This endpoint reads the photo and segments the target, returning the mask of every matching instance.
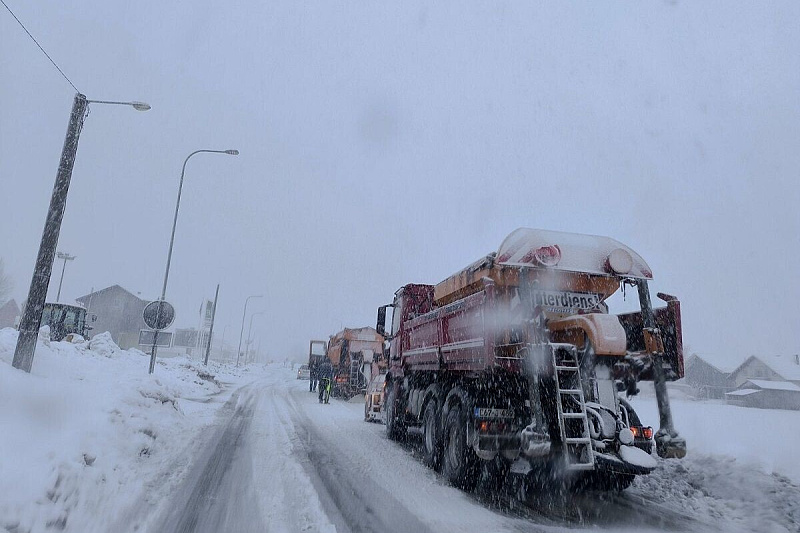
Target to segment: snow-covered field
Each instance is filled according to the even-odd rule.
[[[213,364],[207,369],[198,363],[182,358],[160,360],[153,375],[147,375],[149,357],[136,350],[121,351],[106,334],[97,335],[91,341],[72,344],[66,342],[38,343],[31,375],[11,367],[17,335],[15,329],[0,329],[0,531],[29,532],[57,530],[80,531],[108,531],[119,510],[130,504],[190,443],[201,426],[209,422],[220,403],[208,399],[226,396],[219,382],[241,383],[247,381],[249,373]]]
[[[363,422],[363,405],[335,400],[323,407],[289,368],[279,365],[243,371],[213,363],[207,368],[185,358],[161,359],[153,376],[147,375],[148,357],[136,350],[120,351],[105,334],[96,336],[90,343],[40,343],[31,375],[11,368],[16,331],[0,329],[0,532],[92,531],[353,531],[654,531],[667,530],[796,533],[800,530],[800,448],[794,442],[800,433],[800,412],[749,409],[673,397],[675,425],[688,441],[689,453],[684,460],[659,460],[659,468],[620,495],[590,494],[537,507],[538,496],[511,506],[454,489],[421,462],[413,444],[403,446],[386,440],[382,426]],[[656,400],[646,392],[632,401],[644,422],[657,427]]]
[[[765,473],[788,476],[796,483],[800,483],[800,411],[746,408],[726,404],[719,400],[698,401],[673,396],[670,403],[676,428],[687,441],[690,457],[717,456],[720,460],[728,459],[755,467]],[[655,398],[645,393],[633,399],[632,404],[645,423],[658,427],[658,414]]]
[[[632,488],[677,503],[689,513],[705,516],[710,522],[726,524],[723,529],[758,532],[800,532],[800,411],[758,409],[732,406],[720,401],[696,401],[686,398],[677,397],[670,400],[676,429],[687,439],[688,453],[683,460],[660,460],[660,468],[649,476],[638,478]],[[655,398],[647,393],[633,399],[632,403],[644,423],[658,428],[658,412]]]

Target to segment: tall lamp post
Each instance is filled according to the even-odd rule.
[[[222,338],[220,343],[222,359],[227,362],[227,358],[225,356],[224,348],[225,344],[224,343],[227,330],[230,326],[229,324],[226,324],[223,330]]]
[[[148,104],[141,102],[125,102],[88,100],[85,95],[78,92],[75,96],[49,207],[24,312],[20,321],[19,334],[12,366],[30,373],[34,356],[37,339],[57,245],[66,204],[67,197],[77,151],[79,138],[90,103],[120,105],[130,106],[139,111],[146,111],[151,108]]]
[[[265,314],[265,312],[257,312],[252,314],[251,313],[251,317],[248,330],[248,335],[246,345],[246,350],[249,355],[250,350],[250,346],[252,342],[252,330],[253,318],[256,316]],[[249,363],[247,357],[245,359],[245,364]]]
[[[166,291],[168,280],[177,222],[186,166],[190,158],[199,153],[213,153],[231,155],[235,156],[239,155],[239,151],[234,149],[224,150],[215,150],[204,149],[194,151],[187,156],[183,164],[180,178],[175,211],[165,272],[160,301],[165,301]],[[158,334],[160,330],[156,329],[154,333],[149,372],[151,375],[154,370],[156,358]],[[161,322],[161,317],[162,305],[158,305],[156,315],[156,323]]]
[[[239,345],[237,351],[237,361],[236,365],[238,368],[241,354],[241,347],[246,316],[246,312],[249,301],[252,298],[260,298],[264,295],[251,295],[246,298],[244,308],[242,322],[240,333]]]
[[[65,252],[57,252],[57,256],[59,259],[63,259],[62,273],[60,278],[56,301],[60,303],[60,296],[64,277],[66,265],[67,261],[72,261],[77,257]]]

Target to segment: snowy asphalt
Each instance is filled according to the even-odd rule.
[[[399,445],[384,438],[383,426],[362,422],[363,406],[334,400],[330,405],[318,405],[315,394],[308,393],[308,381],[294,381],[288,372],[282,371],[237,390],[221,410],[213,433],[197,445],[205,450],[190,468],[181,486],[173,493],[153,531],[198,532],[300,531],[351,532],[532,531],[545,532],[594,530],[615,531],[717,531],[730,530],[677,505],[659,501],[659,495],[634,487],[621,494],[590,494],[560,498],[547,495],[531,496],[524,502],[514,497],[512,489],[499,496],[479,491],[470,495],[447,485],[441,477],[421,464],[415,444]]]

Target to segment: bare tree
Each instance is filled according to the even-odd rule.
[[[10,277],[5,274],[4,264],[2,258],[0,258],[0,305],[4,304],[8,298],[10,294],[13,287]]]

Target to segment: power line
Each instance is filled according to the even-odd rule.
[[[38,47],[50,61],[53,65],[64,78],[73,88],[76,92],[81,93],[66,75],[50,56],[38,42],[19,19],[13,12],[5,2],[4,0],[0,0],[3,5],[9,12]]]

